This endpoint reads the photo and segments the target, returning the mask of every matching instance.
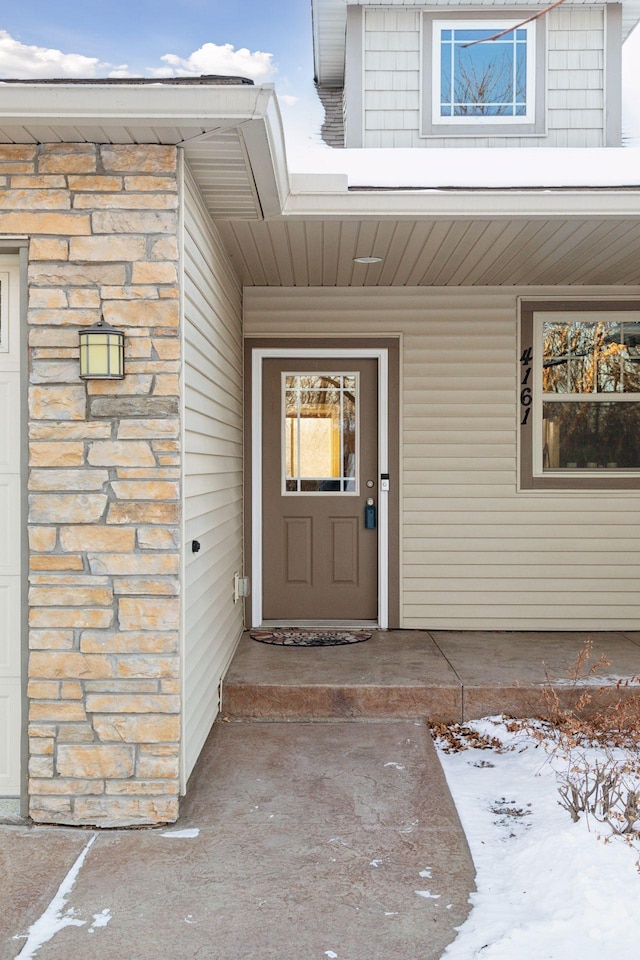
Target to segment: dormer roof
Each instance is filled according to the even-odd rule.
[[[427,4],[418,0],[368,0],[360,5],[350,0],[312,0],[312,7],[315,79],[321,86],[342,86],[344,78],[345,48],[347,5],[357,5],[387,8],[397,6],[408,8],[426,8]],[[532,4],[526,0],[455,0],[430,0],[428,8],[440,7],[447,8],[477,8],[487,10],[493,8],[498,10],[523,8],[523,17],[530,14]],[[640,0],[622,0],[622,39],[625,40],[640,20]],[[568,5],[575,6],[585,5],[590,7],[607,5],[605,0],[567,0]]]

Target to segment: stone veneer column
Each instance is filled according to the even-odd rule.
[[[29,538],[30,550],[29,775],[30,815],[38,822],[109,825],[167,822],[177,818],[180,732],[179,581],[180,458],[179,383],[180,366],[176,154],[175,147],[73,144],[49,144],[38,146],[0,145],[0,234],[29,234]],[[78,329],[96,322],[103,311],[106,321],[127,331],[125,381],[80,381],[78,373]]]

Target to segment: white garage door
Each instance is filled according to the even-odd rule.
[[[21,615],[21,559],[20,548],[21,516],[20,465],[20,412],[19,278],[17,257],[0,256],[0,797],[18,796],[20,789],[21,689],[21,652],[20,637]]]

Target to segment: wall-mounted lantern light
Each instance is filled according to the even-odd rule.
[[[125,336],[124,331],[116,329],[101,319],[98,323],[79,332],[80,344],[80,377],[84,379],[124,379],[124,344]]]

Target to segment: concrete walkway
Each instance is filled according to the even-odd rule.
[[[77,877],[68,879],[69,894],[56,913],[68,922],[36,951],[37,960],[260,960],[436,960],[468,913],[468,897],[474,886],[474,866],[426,726],[422,720],[383,721],[247,722],[216,723],[194,773],[180,823],[168,829],[99,832],[42,827],[0,826],[0,926],[3,960],[20,956],[29,927],[46,911],[64,877],[76,863]],[[176,830],[192,830],[197,836],[170,836]]]

